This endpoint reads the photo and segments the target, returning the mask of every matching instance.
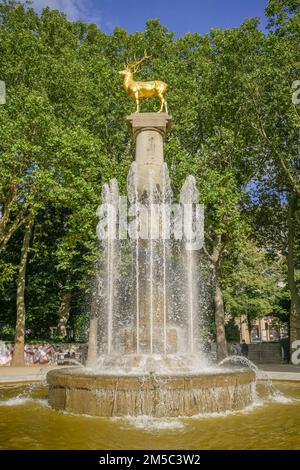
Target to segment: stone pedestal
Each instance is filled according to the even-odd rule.
[[[156,184],[161,185],[160,176],[161,168],[164,162],[163,144],[166,137],[171,128],[172,122],[171,116],[166,113],[134,113],[127,117],[128,126],[131,134],[134,139],[136,145],[135,158],[137,164],[138,180],[138,189],[142,192],[149,189],[149,172],[153,170],[155,177]]]

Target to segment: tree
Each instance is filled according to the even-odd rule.
[[[2,168],[0,180],[0,201],[2,208],[0,232],[0,249],[4,251],[7,245],[20,227],[27,227],[29,221],[36,217],[50,202],[55,208],[68,208],[71,212],[68,222],[70,230],[58,249],[57,257],[59,261],[60,269],[65,269],[78,254],[85,242],[90,248],[91,242],[90,234],[95,217],[85,217],[97,208],[97,194],[94,190],[94,185],[98,178],[98,151],[101,156],[99,140],[93,138],[90,130],[79,124],[74,125],[76,111],[71,115],[69,110],[76,105],[62,99],[64,93],[77,83],[71,68],[80,66],[75,51],[76,37],[72,31],[73,25],[66,20],[63,15],[45,10],[41,18],[32,10],[14,2],[6,2],[0,8],[1,21],[0,32],[1,65],[0,72],[7,85],[7,104],[0,107],[0,163]],[[17,297],[17,336],[24,335],[25,311],[23,303],[25,284],[24,282]],[[26,269],[25,256],[22,251],[22,266],[19,285]],[[56,72],[65,71],[64,77]],[[71,98],[76,100],[78,96],[74,93]],[[85,83],[82,79],[80,84],[84,89]],[[82,207],[82,200],[86,200],[86,205]],[[81,229],[75,230],[77,224]],[[21,346],[23,341],[17,340]],[[50,36],[53,43],[49,44]],[[65,113],[65,107],[69,114]]]
[[[298,263],[296,253],[296,247],[298,235],[295,223],[299,208],[300,187],[299,170],[299,130],[300,122],[297,107],[292,100],[292,85],[299,75],[299,62],[297,54],[297,45],[299,41],[299,23],[300,13],[298,1],[270,0],[266,12],[269,18],[269,27],[271,32],[265,39],[265,45],[261,55],[262,60],[258,74],[247,78],[247,84],[249,91],[248,97],[253,106],[249,113],[252,128],[257,130],[258,145],[261,149],[260,158],[260,169],[257,173],[257,179],[264,182],[265,187],[269,186],[267,191],[275,191],[283,197],[282,206],[287,205],[287,210],[279,211],[285,214],[286,220],[286,249],[282,246],[283,251],[286,251],[287,260],[288,281],[291,303],[290,339],[291,343],[300,336],[300,293],[297,278]]]
[[[233,257],[229,260],[227,260],[226,271],[228,273],[226,282],[225,293],[226,312],[235,317],[243,315],[247,316],[248,331],[251,332],[254,319],[274,314],[277,309],[277,295],[282,289],[283,278],[282,259],[271,260],[267,253],[262,249],[258,249],[252,241],[248,241],[243,247],[237,258]]]
[[[17,313],[16,330],[12,363],[11,366],[22,366],[25,364],[24,357],[25,333],[25,320],[26,316],[25,299],[26,274],[27,262],[30,244],[30,240],[34,223],[34,218],[29,218],[25,225],[24,232],[23,244],[21,254],[20,264],[19,268],[17,290]]]

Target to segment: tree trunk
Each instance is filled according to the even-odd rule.
[[[3,213],[1,218],[0,216],[0,251],[3,251],[5,249],[6,245],[10,239],[19,227],[25,222],[24,218],[22,214],[17,215],[13,221],[11,219],[11,212],[18,193],[17,185],[12,184],[9,190],[5,201],[2,201],[3,205]]]
[[[297,198],[294,196],[292,196],[289,201],[288,216],[288,253],[287,257],[288,269],[288,285],[290,293],[291,302],[290,319],[290,343],[292,349],[292,343],[296,340],[300,340],[300,295],[297,284],[295,276],[295,254],[294,250],[295,246],[295,226],[296,220],[297,202]]]
[[[218,362],[224,359],[228,354],[227,344],[225,332],[225,315],[223,293],[219,281],[219,276],[218,269],[216,269],[215,290],[214,302],[215,306],[215,314],[216,332],[217,358]]]
[[[18,229],[24,222],[24,221],[23,217],[19,216],[14,221],[5,232],[0,233],[0,252],[3,251],[11,238]]]
[[[25,336],[25,320],[26,316],[25,301],[26,273],[27,264],[30,241],[34,220],[30,219],[25,223],[25,228],[19,270],[17,288],[17,301],[16,305],[17,309],[17,314],[15,338],[13,356],[11,364],[13,366],[24,366],[25,364],[24,356]]]
[[[249,335],[249,339],[250,343],[252,342],[251,337],[252,339],[251,335],[252,329],[252,322],[251,318],[249,314],[245,315],[247,316],[247,324]]]
[[[67,335],[67,329],[66,329],[69,318],[70,310],[70,306],[72,294],[72,290],[67,290],[63,292],[63,293],[59,310],[58,315],[59,316],[57,328],[57,332],[56,336],[59,338],[64,339]]]
[[[217,239],[212,242],[212,254],[208,255],[213,265],[214,269],[214,285],[215,289],[214,298],[215,318],[216,332],[216,339],[217,359],[219,363],[221,361],[228,356],[228,350],[226,338],[225,327],[225,316],[224,299],[220,281],[221,276],[220,272],[220,268],[222,249],[222,243],[221,236],[218,236]]]
[[[92,368],[95,364],[97,359],[98,345],[97,339],[98,335],[98,321],[99,299],[100,289],[101,283],[100,279],[98,275],[96,275],[95,285],[93,294],[92,298],[90,319],[88,351],[87,362],[87,366]]]
[[[95,365],[97,357],[97,343],[98,323],[98,319],[97,315],[98,307],[98,289],[96,289],[96,292],[94,292],[92,300],[91,309],[90,319],[89,334],[88,348],[87,363],[86,362],[87,367],[92,367]]]
[[[16,198],[17,190],[17,188],[13,186],[13,187],[9,189],[7,196],[4,202],[3,203],[3,211],[2,216],[0,219],[0,242],[1,244],[2,237],[5,232],[7,224],[9,223],[11,209],[14,202]]]

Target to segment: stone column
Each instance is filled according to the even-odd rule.
[[[160,173],[161,167],[164,161],[164,156],[163,145],[166,137],[171,128],[172,122],[171,116],[166,113],[134,113],[127,117],[130,132],[134,139],[136,146],[135,159],[137,164],[138,178],[138,189],[142,192],[148,189],[149,179],[149,172],[151,169],[154,173],[157,184],[160,184]]]
[[[139,240],[138,248],[139,289],[138,330],[138,351],[145,354],[163,352],[164,326],[162,286],[163,282],[163,271],[158,265],[162,248],[161,242],[147,240]],[[162,186],[161,175],[162,166],[164,162],[164,141],[171,128],[171,117],[166,113],[136,113],[127,117],[130,132],[135,142],[136,147],[135,154],[135,159],[137,166],[137,185],[139,200],[145,203],[150,195],[150,185],[153,180],[151,172],[154,176],[155,187]]]

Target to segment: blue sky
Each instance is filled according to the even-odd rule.
[[[268,0],[34,0],[35,8],[39,10],[46,5],[64,11],[71,20],[79,19],[96,23],[101,29],[108,33],[116,27],[124,27],[130,32],[141,31],[145,30],[145,21],[150,18],[157,18],[172,31],[176,32],[180,36],[188,32],[198,32],[202,34],[208,32],[210,28],[218,27],[223,28],[236,27],[245,19],[251,17],[262,17],[262,25],[265,26],[264,10]]]

